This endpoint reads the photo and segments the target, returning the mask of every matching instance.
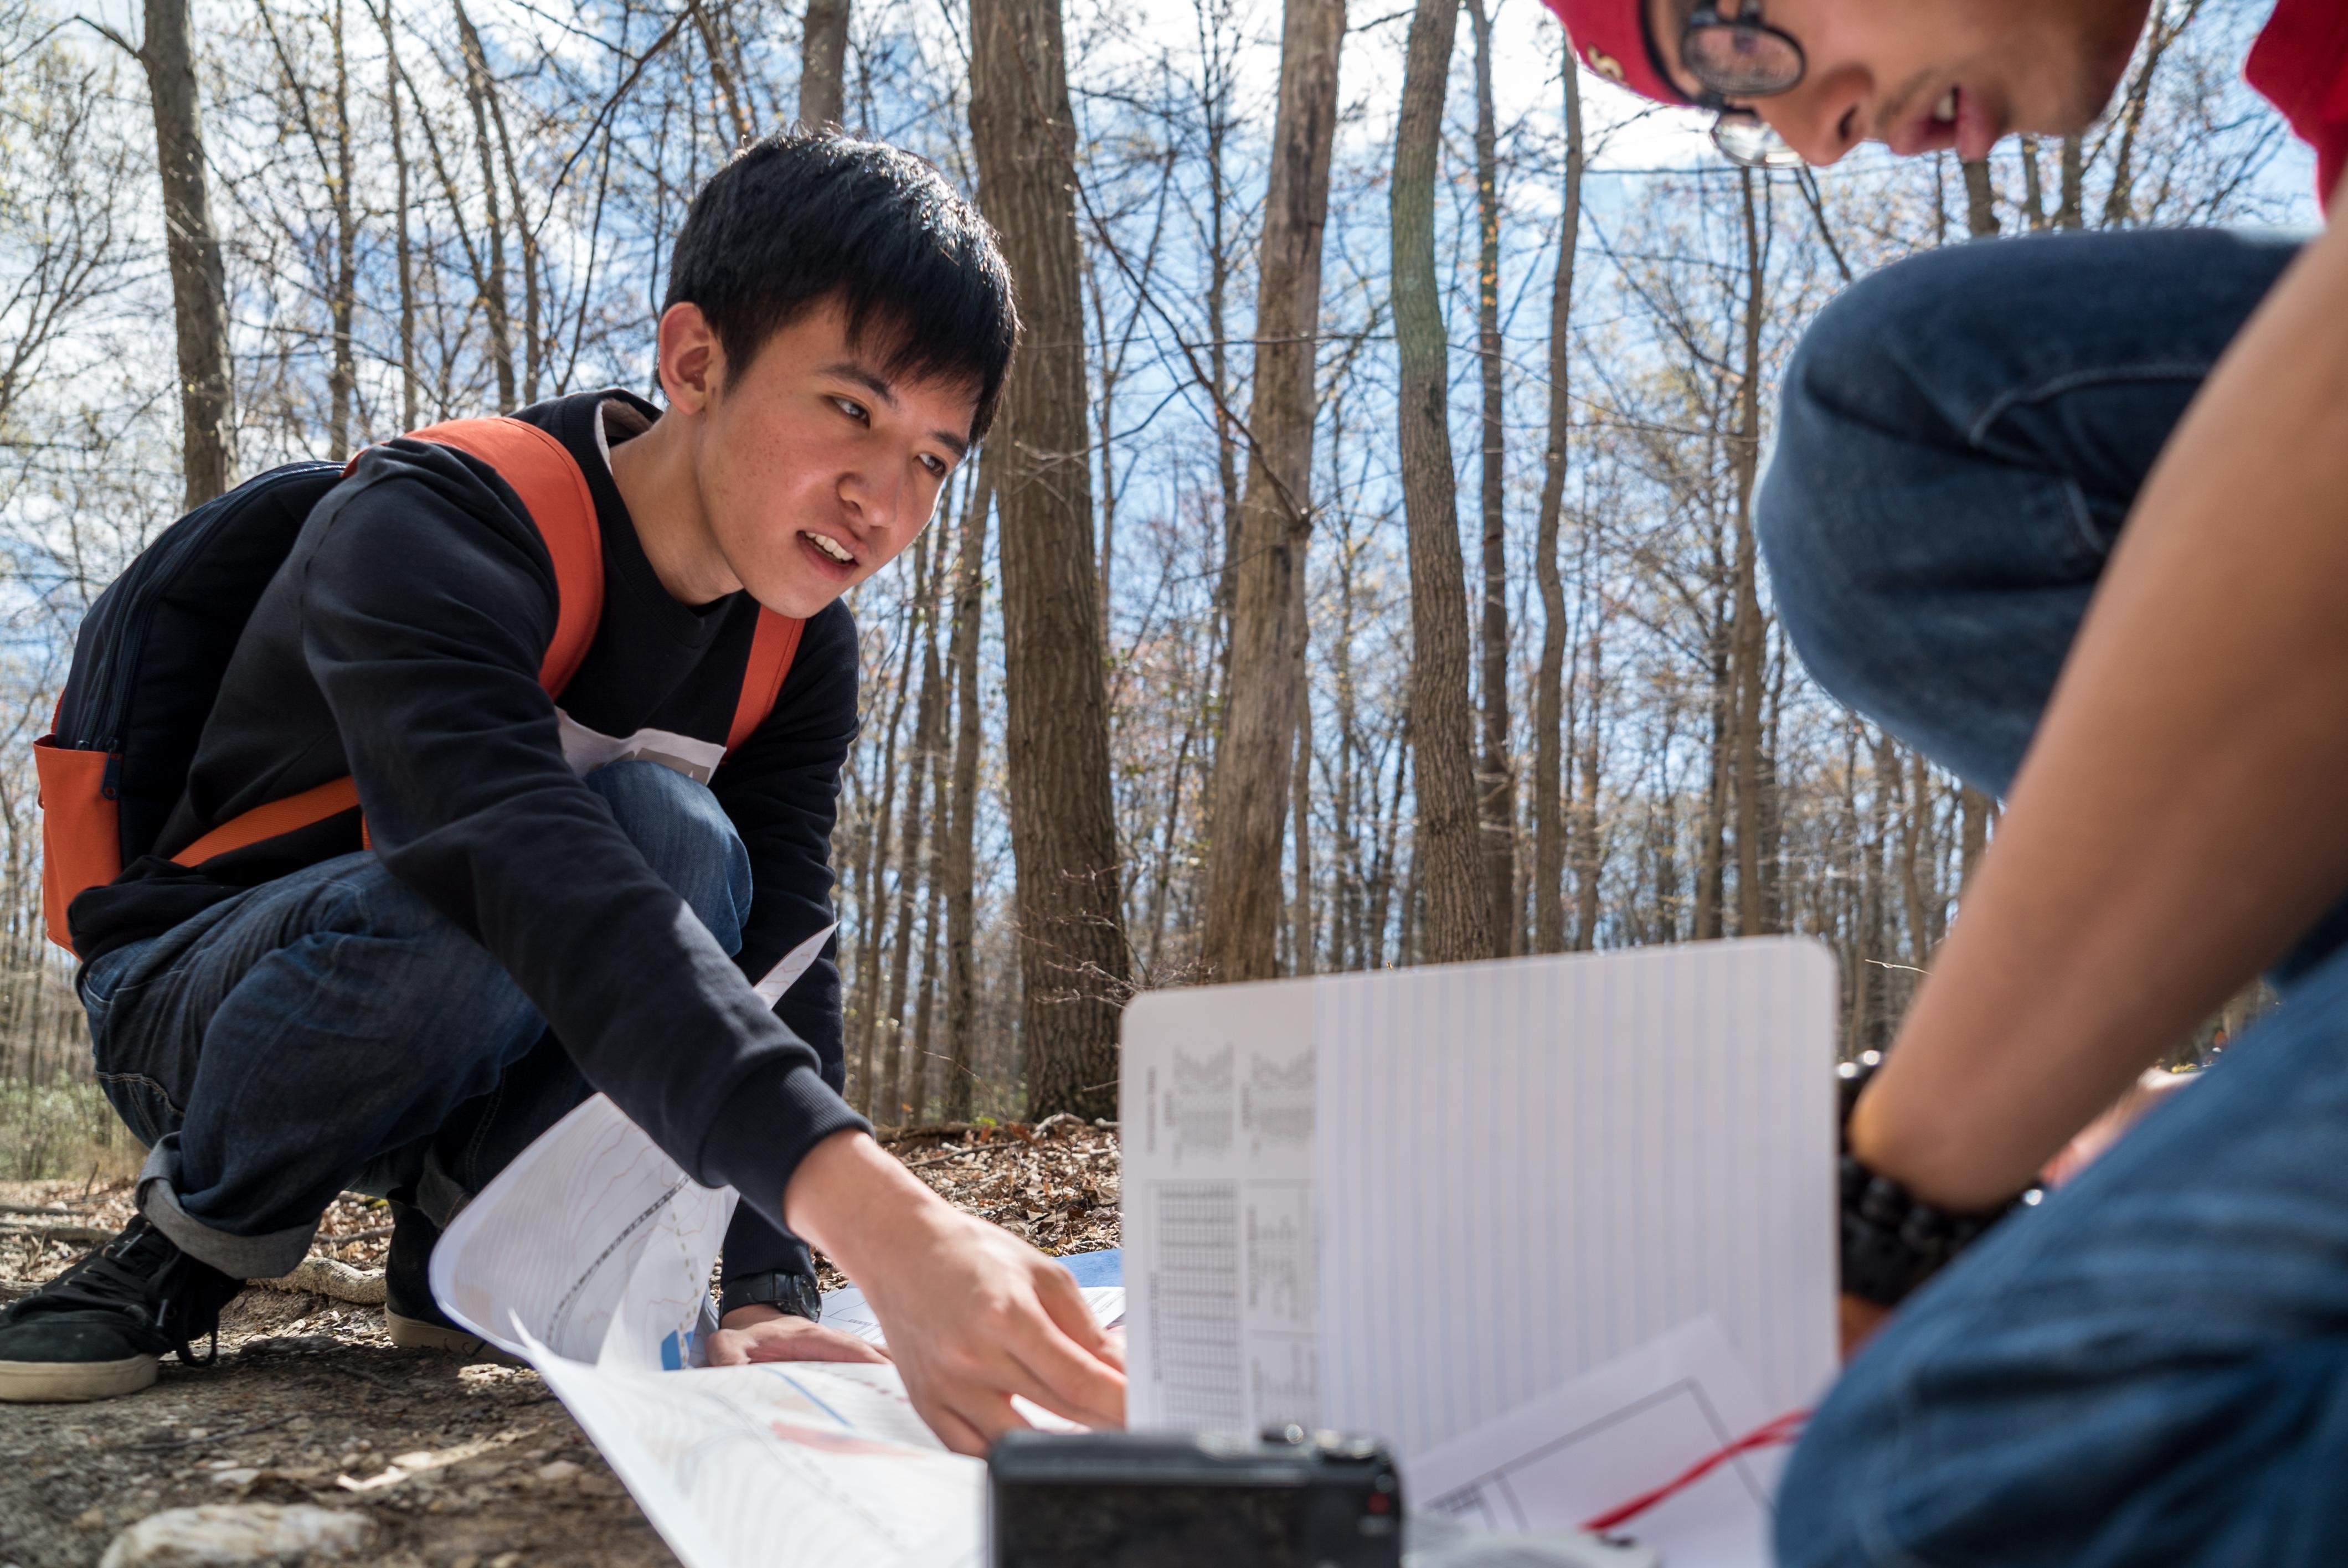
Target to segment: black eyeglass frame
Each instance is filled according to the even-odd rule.
[[[1715,0],[1702,0],[1690,13],[1680,40],[1679,59],[1683,67],[1698,81],[1701,90],[1694,103],[1720,113],[1736,113],[1745,99],[1779,95],[1798,86],[1807,72],[1807,55],[1799,41],[1790,34],[1752,15],[1723,16]],[[1694,62],[1695,51],[1691,46],[1698,33],[1721,29],[1771,39],[1790,50],[1794,64],[1793,73],[1780,84],[1756,90],[1748,88],[1731,95],[1704,81]]]

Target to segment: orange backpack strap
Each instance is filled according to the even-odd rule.
[[[771,712],[792,664],[804,628],[805,620],[783,617],[769,609],[761,608],[726,744],[728,752],[743,744]]]
[[[476,457],[496,471],[522,502],[551,558],[558,585],[558,625],[541,668],[541,685],[558,697],[584,659],[602,615],[603,580],[600,526],[592,496],[578,463],[554,435],[516,418],[501,416],[447,423],[415,431],[409,438],[451,446]]]
[[[212,857],[319,823],[360,805],[355,780],[347,775],[252,808],[210,831],[172,856],[173,864],[193,867]]]
[[[551,558],[558,589],[558,623],[540,671],[540,683],[551,694],[559,695],[583,661],[601,620],[604,594],[600,525],[592,494],[577,462],[557,438],[541,428],[514,418],[501,416],[445,423],[413,432],[408,438],[447,446],[471,455],[494,469],[523,504]],[[251,809],[204,835],[171,857],[175,864],[187,866],[331,818],[359,806],[355,781],[346,776]],[[787,669],[791,651],[787,648],[781,661]],[[758,641],[767,641],[763,619]],[[789,641],[797,645],[796,621]]]

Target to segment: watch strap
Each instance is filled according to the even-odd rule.
[[[816,1281],[811,1276],[775,1271],[726,1277],[720,1292],[720,1317],[738,1307],[750,1305],[771,1305],[787,1314],[815,1321],[820,1320],[821,1302]]]

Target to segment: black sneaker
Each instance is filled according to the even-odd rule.
[[[0,1402],[78,1401],[119,1396],[154,1384],[161,1355],[170,1350],[189,1365],[207,1365],[216,1357],[219,1311],[242,1290],[244,1284],[187,1255],[143,1216],[134,1218],[115,1241],[79,1260],[65,1273],[0,1312]],[[212,1347],[201,1359],[191,1350],[192,1342],[209,1337]]]
[[[394,1227],[386,1257],[385,1279],[386,1332],[396,1348],[448,1352],[474,1358],[512,1363],[513,1358],[448,1317],[439,1308],[430,1290],[428,1270],[431,1253],[440,1235],[439,1229],[418,1208],[393,1200]]]

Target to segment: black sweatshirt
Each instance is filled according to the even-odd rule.
[[[844,1071],[836,942],[770,1012],[752,987],[781,957],[833,921],[829,851],[840,771],[857,726],[858,651],[852,615],[838,602],[809,620],[772,714],[707,781],[749,850],[755,894],[740,954],[729,960],[567,763],[556,705],[537,681],[558,617],[552,562],[526,511],[486,465],[448,447],[398,439],[370,449],[314,511],[242,634],[200,743],[188,787],[152,854],[71,906],[72,934],[85,960],[164,930],[245,887],[361,846],[358,812],[211,860],[200,874],[167,857],[247,809],[349,774],[357,784],[368,840],[386,868],[499,958],[589,1080],[700,1182],[734,1184],[745,1200],[726,1248],[727,1274],[808,1271],[804,1247],[780,1231],[779,1198],[800,1158],[826,1135],[865,1124],[839,1097]],[[624,439],[656,412],[627,393],[601,391],[540,405],[519,415],[561,439],[584,472],[601,519],[606,600],[598,632],[561,703],[570,722],[608,738],[651,729],[722,748],[730,725],[759,607],[743,592],[696,609],[673,600],[653,572],[597,441],[596,420]]]

